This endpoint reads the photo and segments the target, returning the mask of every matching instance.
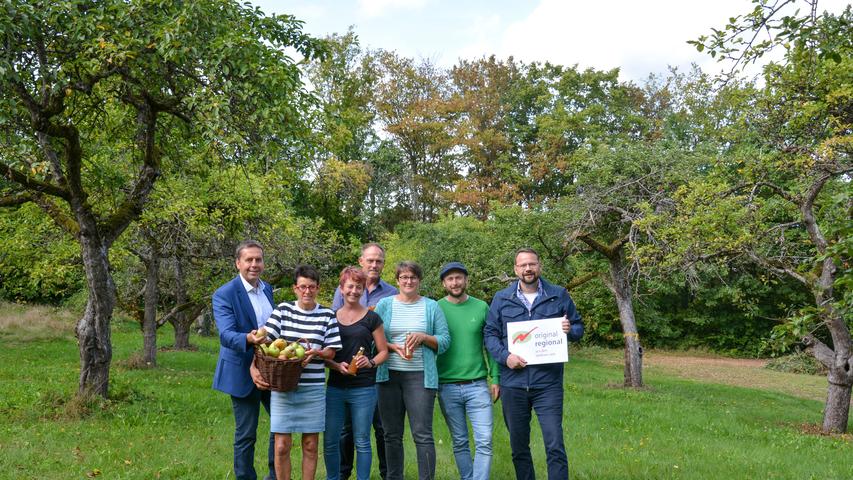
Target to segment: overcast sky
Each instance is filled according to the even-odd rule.
[[[343,33],[352,25],[363,46],[393,50],[405,56],[431,59],[448,68],[461,58],[470,59],[492,54],[504,58],[511,55],[525,62],[538,61],[603,70],[620,67],[623,80],[643,80],[651,73],[665,73],[669,65],[685,69],[694,61],[707,71],[716,73],[720,68],[709,56],[698,52],[686,41],[708,33],[712,27],[722,28],[729,17],[745,13],[753,6],[750,0],[611,0],[605,1],[541,0],[255,0],[265,13],[288,13],[305,22],[304,30],[315,36]],[[819,0],[819,9],[838,13],[851,2],[845,0]]]

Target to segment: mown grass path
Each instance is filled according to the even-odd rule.
[[[133,369],[130,360],[141,347],[141,335],[136,324],[117,322],[114,326],[115,349],[110,401],[81,405],[69,400],[77,385],[78,359],[75,339],[67,327],[37,328],[42,319],[55,318],[49,314],[29,314],[27,323],[8,321],[26,311],[2,307],[0,317],[0,478],[219,479],[231,478],[231,440],[233,424],[228,397],[209,388],[218,348],[217,338],[192,337],[197,351],[160,351],[156,369]],[[565,436],[572,478],[593,479],[683,478],[688,479],[804,479],[848,479],[853,477],[853,441],[849,435],[829,437],[803,433],[803,425],[821,421],[821,402],[799,393],[822,378],[752,369],[748,383],[759,388],[737,387],[737,375],[689,377],[697,369],[686,356],[668,366],[656,358],[670,353],[652,352],[647,355],[646,390],[627,390],[617,387],[623,377],[618,352],[595,349],[572,350],[565,377]],[[499,408],[495,409],[493,479],[513,478],[510,451]],[[439,479],[457,478],[447,430],[437,406],[434,421]],[[538,478],[546,478],[544,451],[535,425],[532,444]],[[414,446],[407,440],[407,478],[415,478]],[[159,341],[162,346],[171,343],[171,331],[163,328]],[[721,373],[734,369],[723,362],[714,368]],[[261,430],[268,428],[268,419],[263,414]],[[263,464],[262,453],[257,452],[257,466]],[[325,472],[321,464],[317,478],[324,478]]]
[[[669,375],[701,382],[761,389],[783,393],[797,397],[820,401],[825,401],[827,384],[825,376],[785,373],[766,369],[767,360],[758,359],[747,359],[723,357],[704,352],[680,352],[647,350],[644,356],[644,367],[647,373]],[[601,361],[604,365],[621,366],[622,352],[617,350],[587,349],[583,355]]]

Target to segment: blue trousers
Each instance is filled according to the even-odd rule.
[[[546,456],[548,475],[549,480],[568,480],[568,463],[563,438],[562,424],[563,402],[563,387],[560,382],[541,388],[517,388],[501,386],[501,396],[504,420],[508,430],[513,462],[517,480],[536,480],[530,449],[530,424],[533,410],[535,410],[542,432]]]
[[[352,472],[355,459],[354,452],[354,442],[350,415],[345,415],[344,423],[341,435],[340,446],[340,478],[343,480],[348,480]],[[373,414],[372,424],[376,443],[376,451],[380,476],[384,480],[387,474],[387,469],[384,438],[384,429],[382,426],[378,403]]]
[[[270,392],[254,388],[248,396],[242,398],[231,396],[233,413],[235,418],[234,457],[234,466],[235,478],[239,480],[257,480],[257,475],[254,465],[254,453],[260,408],[262,404],[269,415],[270,409]],[[274,459],[274,435],[269,433],[268,458],[269,478],[275,480]]]
[[[370,440],[370,433],[373,416],[377,403],[377,389],[375,385],[347,389],[332,386],[328,386],[326,392],[326,429],[324,435],[324,457],[327,474],[327,480],[341,480],[340,452],[341,434],[345,418],[349,415],[354,433],[354,441],[356,453],[357,480],[369,480],[370,476],[372,459],[372,450]]]
[[[451,435],[454,455],[461,480],[489,480],[491,471],[493,415],[491,395],[485,378],[468,383],[449,383],[440,385],[438,395],[439,403]],[[469,442],[468,420],[471,424],[475,447],[475,454],[472,460]]]

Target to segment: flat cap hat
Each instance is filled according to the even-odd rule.
[[[448,273],[453,270],[458,270],[462,272],[467,276],[468,272],[465,266],[460,262],[453,261],[445,264],[440,271],[440,280],[443,280]]]

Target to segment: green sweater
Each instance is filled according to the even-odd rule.
[[[484,349],[483,330],[489,308],[487,303],[470,296],[463,302],[457,305],[442,298],[437,303],[443,312],[447,322],[450,334],[451,342],[449,349],[438,357],[437,364],[439,379],[439,383],[447,383],[484,378],[488,378],[490,384],[499,384],[499,376],[497,363]]]

